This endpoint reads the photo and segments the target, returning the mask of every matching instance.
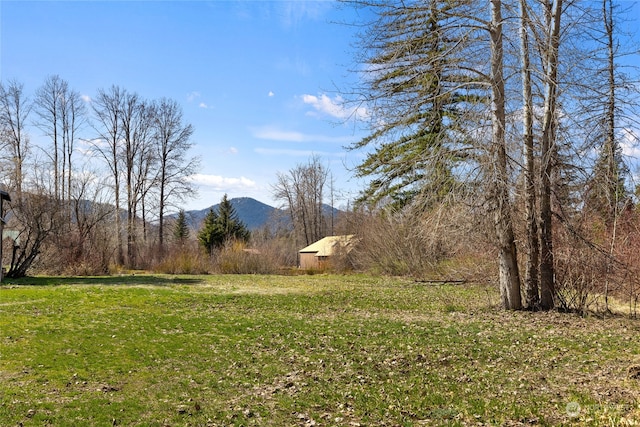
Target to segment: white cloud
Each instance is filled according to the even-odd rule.
[[[324,135],[308,134],[295,131],[289,131],[270,126],[261,127],[252,129],[253,136],[259,139],[278,141],[303,143],[310,142],[321,142],[347,144],[352,143],[354,138],[342,136],[337,137]]]
[[[74,148],[80,150],[84,154],[89,154],[94,153],[97,149],[101,150],[102,149],[107,149],[109,146],[108,142],[103,138],[94,138],[90,139],[80,139]]]
[[[202,102],[200,102],[199,105],[200,108],[207,109],[208,107],[206,103]]]
[[[266,126],[262,127],[253,129],[253,133],[254,137],[261,139],[282,141],[293,142],[303,142],[308,141],[308,137],[302,133],[293,131],[287,131],[281,130],[275,127]]]
[[[321,152],[312,150],[281,149],[261,148],[256,148],[254,151],[259,154],[267,155],[280,156],[303,157],[310,157],[314,155],[318,155],[324,157],[332,155],[332,153]]]
[[[275,93],[273,91],[269,91],[268,96],[271,97],[275,96]]]
[[[91,103],[92,100],[90,96],[88,95],[81,95],[81,99],[85,102],[87,103]]]
[[[288,2],[276,3],[282,8],[277,14],[281,16],[282,22],[286,27],[297,27],[304,24],[307,21],[314,21],[320,19],[327,11],[331,9],[331,2],[317,2],[296,1],[292,2]]]
[[[635,158],[640,158],[640,136],[632,129],[626,128],[622,130],[622,136],[620,145],[624,155]]]
[[[234,155],[238,153],[239,152],[237,148],[235,147],[231,147],[228,149],[228,153]]]
[[[324,94],[317,96],[305,94],[301,97],[304,103],[312,106],[317,112],[340,119],[360,119],[367,118],[369,114],[365,107],[356,106],[352,107],[348,107],[344,99],[338,95],[332,98]]]
[[[256,183],[250,179],[242,176],[238,178],[224,177],[218,175],[198,174],[194,174],[188,178],[193,184],[221,191],[239,191],[256,188]]]
[[[193,91],[187,94],[187,100],[190,102],[192,102],[201,96],[201,94],[200,93],[196,91]]]
[[[294,58],[284,57],[275,63],[277,69],[284,71],[291,71],[303,76],[308,76],[311,72],[311,68],[307,62],[302,58],[298,57]]]

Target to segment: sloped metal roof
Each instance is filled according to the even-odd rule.
[[[350,245],[355,235],[341,235],[339,236],[329,236],[322,239],[300,250],[299,253],[316,253],[316,256],[322,257],[323,256],[331,256],[335,251],[337,249],[341,247],[346,248]]]
[[[6,238],[10,238],[16,242],[16,244],[17,244],[21,243],[19,238],[20,234],[17,230],[13,230],[5,229],[2,232],[2,241]]]

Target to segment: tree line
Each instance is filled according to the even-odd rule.
[[[354,168],[357,177],[369,179],[351,215],[336,228],[339,232],[360,232],[361,241],[372,245],[359,265],[378,263],[373,269],[410,274],[423,268],[439,269],[438,263],[469,243],[479,230],[491,236],[481,251],[494,253],[502,306],[508,309],[550,309],[567,301],[566,284],[584,287],[599,280],[607,293],[611,277],[635,284],[640,274],[629,248],[640,247],[634,223],[637,213],[632,177],[623,149],[637,143],[638,72],[624,63],[625,56],[639,53],[621,29],[622,4],[609,0],[594,2],[559,0],[410,0],[399,3],[386,0],[344,0],[347,5],[361,9],[362,24],[355,58],[358,83],[343,91],[344,98],[366,108],[366,136],[349,148],[364,152],[363,161]],[[29,99],[18,82],[3,82],[0,95],[3,181],[17,198],[12,203],[13,220],[22,225],[19,249],[13,249],[11,266],[29,265],[47,244],[98,257],[97,264],[140,265],[140,243],[157,245],[152,254],[162,254],[166,230],[163,222],[165,209],[193,192],[186,178],[198,164],[187,156],[192,128],[185,123],[175,102],[168,100],[147,101],[119,86],[100,91],[88,104],[59,77],[53,76]],[[323,213],[323,203],[334,191],[329,172],[315,156],[308,162],[278,175],[272,194],[286,209],[292,229],[288,237],[298,248],[334,232],[333,219]],[[212,212],[207,234],[199,242],[213,250],[221,230],[220,217]],[[34,150],[28,139],[33,126],[41,130],[50,141],[45,150]],[[91,170],[95,162],[79,163],[79,143],[108,173]],[[582,288],[569,296],[583,302]],[[157,226],[150,227],[149,219],[157,219]]]
[[[194,194],[195,189],[188,179],[198,168],[198,159],[189,155],[193,127],[185,121],[179,104],[171,99],[146,100],[136,93],[117,86],[99,90],[93,98],[84,97],[59,76],[51,75],[31,96],[26,92],[23,84],[15,80],[0,83],[0,160],[2,164],[2,181],[11,195],[9,227],[17,231],[16,243],[10,250],[11,262],[7,275],[23,276],[46,247],[55,246],[61,263],[90,263],[105,271],[110,263],[135,268],[141,265],[139,254],[143,247],[153,246],[160,257],[165,249],[165,221],[167,210]],[[42,138],[38,144],[32,144],[32,138],[38,131]]]
[[[451,1],[421,0],[394,2],[383,0],[346,0],[346,4],[361,9],[366,18],[359,36],[356,61],[361,84],[346,91],[350,101],[367,107],[369,134],[350,148],[367,152],[365,160],[356,167],[356,175],[370,180],[359,201],[369,208],[397,212],[408,210],[421,214],[440,207],[463,203],[493,228],[492,244],[496,247],[502,304],[506,309],[552,309],[558,300],[558,239],[563,232],[580,239],[585,217],[600,219],[610,238],[616,234],[617,221],[632,204],[631,176],[623,154],[623,144],[637,144],[638,73],[624,65],[624,56],[638,53],[620,27],[622,5],[610,0],[595,2],[556,0],[455,0]],[[616,262],[613,251],[604,243],[591,240],[588,246],[608,256],[610,266]]]

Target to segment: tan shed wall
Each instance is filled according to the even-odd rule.
[[[305,269],[313,269],[319,267],[317,258],[315,252],[308,252],[306,253],[300,253],[299,258],[300,268]]]

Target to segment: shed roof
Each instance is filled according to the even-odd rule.
[[[338,236],[329,236],[322,239],[300,250],[299,253],[316,253],[316,256],[331,256],[334,252],[337,247],[348,247],[351,243],[353,239],[354,235],[342,235]]]
[[[3,229],[2,232],[2,241],[6,238],[10,238],[15,241],[16,245],[20,243],[20,233],[16,230]]]

